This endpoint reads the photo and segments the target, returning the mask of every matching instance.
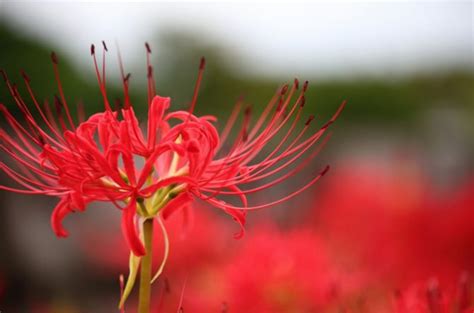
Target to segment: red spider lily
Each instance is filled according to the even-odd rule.
[[[233,249],[224,249],[225,259],[216,261],[211,264],[192,267],[187,275],[187,284],[183,302],[184,312],[260,312],[326,312],[326,309],[338,304],[340,300],[354,294],[361,285],[362,277],[358,275],[352,275],[336,263],[327,246],[311,229],[301,229],[285,232],[279,231],[273,226],[267,225],[254,231],[250,230],[251,235]],[[158,312],[171,312],[179,300],[179,282],[184,281],[175,277],[171,281],[174,291],[163,294],[164,304]]]
[[[2,149],[16,162],[17,169],[1,162],[2,171],[18,183],[19,187],[0,186],[2,189],[28,194],[42,194],[59,197],[60,201],[53,212],[51,220],[53,229],[60,238],[68,235],[61,223],[65,216],[72,212],[85,210],[87,204],[93,201],[109,201],[123,211],[123,231],[131,250],[138,256],[144,255],[145,250],[137,232],[138,223],[137,218],[167,217],[178,209],[187,209],[195,196],[230,214],[244,228],[246,211],[267,207],[286,200],[300,193],[312,185],[327,171],[327,167],[310,181],[290,194],[263,204],[249,206],[246,200],[248,194],[268,189],[299,172],[316,153],[312,154],[295,168],[287,171],[290,166],[301,159],[302,155],[316,144],[344,107],[344,102],[328,123],[312,134],[307,135],[312,117],[308,120],[301,131],[295,132],[296,126],[300,120],[305,99],[306,83],[297,96],[298,80],[289,89],[287,85],[279,89],[251,129],[250,124],[250,109],[245,110],[242,127],[230,150],[221,156],[217,154],[227,138],[242,108],[241,103],[237,104],[220,137],[212,123],[216,118],[212,116],[199,117],[193,114],[196,103],[205,63],[202,58],[192,101],[188,111],[168,112],[170,99],[155,95],[153,70],[150,64],[150,50],[147,43],[148,83],[148,118],[146,135],[142,132],[132,106],[128,91],[130,75],[125,75],[121,64],[124,99],[123,109],[112,110],[107,97],[105,71],[105,54],[108,48],[104,45],[102,70],[99,69],[94,46],[91,50],[105,110],[92,116],[76,125],[66,100],[59,77],[57,56],[53,53],[52,58],[59,94],[55,99],[55,115],[46,101],[41,105],[31,89],[29,76],[23,76],[35,113],[2,71],[7,87],[24,117],[23,125],[2,105],[0,109],[15,136],[9,135],[5,130],[1,130]],[[273,138],[280,135],[284,137],[274,149],[257,162]],[[242,189],[243,184],[256,183],[279,173],[272,181],[251,189]],[[239,197],[241,205],[234,205],[216,198],[220,195]],[[136,166],[139,159],[143,160],[143,166]],[[243,235],[243,230],[235,236]]]
[[[224,277],[228,292],[225,299],[231,311],[240,312],[316,312],[328,307],[337,301],[339,297],[345,295],[360,282],[355,277],[348,275],[342,280],[342,272],[330,255],[324,242],[308,228],[285,233],[264,229],[253,236],[252,241],[247,243],[224,269]]]
[[[417,283],[412,285],[402,292],[397,292],[394,303],[394,313],[469,313],[474,311],[473,301],[472,286],[468,273],[464,273],[460,278],[457,285],[449,289],[442,289],[437,279],[432,279],[427,283],[421,284]]]
[[[386,287],[397,287],[413,280],[421,280],[436,275],[441,279],[452,277],[463,270],[474,271],[472,242],[474,242],[474,230],[472,226],[474,199],[474,182],[472,178],[454,189],[440,193],[426,176],[421,174],[420,165],[415,162],[401,162],[397,159],[396,165],[374,166],[373,162],[350,161],[343,165],[338,166],[338,170],[322,185],[320,197],[315,200],[319,207],[314,212],[321,231],[326,232],[334,247],[349,252],[372,273],[375,281],[385,281]],[[342,196],[340,190],[345,190]]]

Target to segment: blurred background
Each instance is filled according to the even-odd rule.
[[[413,284],[446,284],[453,299],[461,287],[472,299],[472,290],[458,285],[474,270],[474,60],[473,1],[360,2],[317,2],[313,4],[120,3],[100,2],[73,4],[50,2],[0,2],[0,65],[25,93],[19,70],[26,70],[38,98],[51,100],[57,92],[50,56],[52,50],[58,55],[62,82],[69,102],[83,102],[88,115],[103,109],[89,48],[92,42],[99,48],[103,39],[107,44],[108,92],[111,99],[123,97],[116,53],[120,49],[126,71],[131,73],[131,98],[142,121],[147,117],[145,40],[151,44],[158,94],[171,97],[173,109],[186,108],[191,99],[200,57],[206,56],[207,66],[196,110],[197,114],[213,114],[224,121],[241,95],[259,113],[278,88],[296,78],[309,81],[305,115],[315,114],[321,126],[346,98],[349,103],[333,129],[332,138],[313,165],[315,171],[330,163],[332,171],[314,188],[276,208],[250,214],[247,237],[238,241],[231,239],[236,225],[210,208],[195,209],[194,238],[178,240],[164,279],[156,283],[156,312],[175,312],[184,277],[189,277],[183,305],[187,312],[344,312],[345,307],[352,312],[390,312],[391,298],[401,290],[414,290]],[[120,213],[103,204],[92,205],[86,213],[68,217],[65,223],[71,234],[67,240],[56,239],[48,221],[57,199],[15,195],[2,191],[0,197],[0,312],[114,312],[119,295],[118,274],[128,272],[128,255],[120,233]],[[20,114],[2,81],[0,99],[13,113]],[[277,196],[300,181],[296,179],[274,189]],[[169,226],[181,239],[179,216]],[[10,184],[2,172],[1,185]],[[460,307],[455,299],[449,308]]]

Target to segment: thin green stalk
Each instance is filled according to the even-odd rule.
[[[139,298],[138,313],[150,313],[151,284],[152,268],[152,250],[153,228],[153,219],[146,219],[143,224],[143,235],[146,253],[141,260],[140,277]]]

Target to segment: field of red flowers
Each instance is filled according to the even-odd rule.
[[[423,172],[420,164],[412,160],[401,160],[396,164],[374,164],[363,159],[347,159],[336,167],[298,208],[288,206],[287,210],[303,210],[304,214],[291,221],[269,219],[267,215],[258,213],[243,239],[233,240],[234,224],[203,205],[195,208],[192,215],[175,214],[166,222],[172,247],[164,274],[155,284],[152,299],[153,312],[251,312],[259,313],[328,312],[447,313],[471,313],[474,309],[474,300],[472,276],[474,269],[474,229],[471,224],[474,219],[474,177],[449,190],[435,186]],[[84,224],[80,233],[81,253],[88,258],[86,262],[93,271],[107,279],[123,271],[128,265],[128,250],[121,237],[114,231],[100,234]],[[154,255],[163,255],[163,237],[156,233]],[[57,304],[31,309],[36,313],[59,312]],[[134,312],[137,300],[131,299],[124,312]],[[62,307],[70,312],[81,312],[80,308]],[[158,267],[161,257],[157,257],[154,267]]]

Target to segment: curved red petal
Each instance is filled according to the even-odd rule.
[[[62,224],[62,220],[64,219],[66,215],[72,212],[73,212],[70,208],[68,202],[67,197],[63,197],[54,209],[52,214],[51,217],[51,225],[53,230],[58,237],[67,237],[68,233],[64,228]]]
[[[142,256],[146,254],[145,249],[137,233],[135,224],[136,206],[136,200],[132,199],[127,207],[124,208],[122,217],[122,221],[121,225],[122,227],[122,231],[127,242],[132,252],[137,256]]]

